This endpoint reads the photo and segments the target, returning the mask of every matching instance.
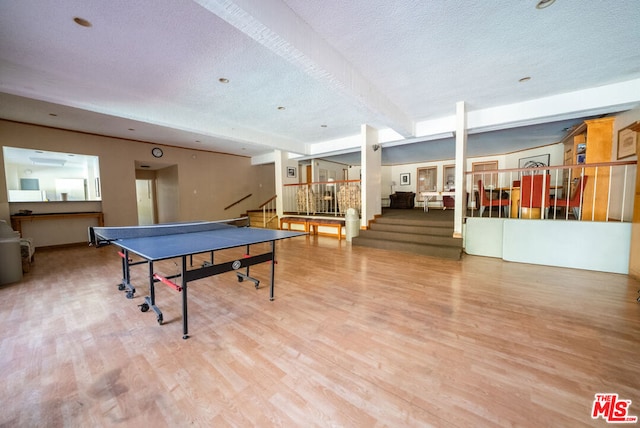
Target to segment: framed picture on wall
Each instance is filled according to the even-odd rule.
[[[634,124],[622,129],[618,133],[618,142],[617,159],[621,159],[632,156],[636,154],[637,138],[638,132],[633,129],[635,124]]]
[[[400,176],[400,185],[410,185],[410,173],[401,173]]]
[[[297,168],[295,167],[287,167],[287,178],[296,178],[297,176]]]
[[[538,168],[542,167],[549,166],[550,162],[550,154],[543,154],[519,159],[519,168]],[[545,172],[542,170],[536,170],[531,173],[524,171],[521,172],[521,175],[543,174]]]

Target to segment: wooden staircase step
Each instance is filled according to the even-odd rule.
[[[434,227],[432,226],[416,225],[394,224],[390,223],[380,223],[376,222],[371,224],[369,230],[411,234],[418,234],[442,236],[446,236],[451,237],[453,234],[453,226],[447,223],[446,227],[441,225]]]
[[[403,219],[394,217],[388,218],[383,217],[377,217],[374,224],[387,225],[385,224],[394,225],[416,226],[427,227],[434,227],[453,228],[452,221],[435,220],[419,219]]]
[[[274,229],[278,230],[279,226],[279,221],[277,216],[275,216],[275,212],[267,212],[268,218],[271,218],[266,225],[264,224],[263,211],[261,210],[257,210],[255,211],[248,211],[247,214],[250,220],[251,227]]]
[[[425,233],[421,234],[417,233],[400,233],[393,231],[366,230],[360,232],[359,237],[362,237],[370,239],[376,239],[388,241],[407,242],[422,244],[438,245],[443,246],[461,247],[461,239],[453,238],[451,233],[445,236]]]
[[[422,244],[408,242],[392,241],[387,241],[376,239],[370,239],[359,236],[352,239],[352,245],[374,248],[405,252],[455,260],[460,260],[462,255],[462,250],[461,246],[458,247]]]

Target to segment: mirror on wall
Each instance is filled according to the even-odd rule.
[[[37,202],[60,201],[94,201],[101,200],[99,164],[99,158],[95,156],[39,150],[8,147],[3,147],[4,163],[9,202]]]

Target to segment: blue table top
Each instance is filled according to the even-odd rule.
[[[177,234],[123,239],[114,241],[115,244],[124,249],[134,253],[150,261],[155,261],[201,253],[279,240],[305,235],[307,233],[301,232],[243,227],[237,228],[236,227],[215,230]]]

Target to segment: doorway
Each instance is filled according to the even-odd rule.
[[[156,186],[155,179],[148,179],[136,179],[136,193],[137,203],[138,225],[151,225],[157,223],[156,202],[156,195],[155,188]]]

